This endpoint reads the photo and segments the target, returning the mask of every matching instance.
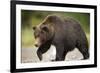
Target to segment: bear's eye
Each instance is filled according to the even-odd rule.
[[[42,27],[43,32],[44,31],[47,31],[48,33],[48,28],[46,26]]]
[[[41,31],[42,35],[44,32],[45,31]]]

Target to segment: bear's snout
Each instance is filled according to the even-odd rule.
[[[37,43],[34,44],[35,47],[39,47],[41,45]]]
[[[38,47],[38,44],[35,44],[35,47]]]
[[[34,39],[36,40],[34,46],[36,47],[40,47],[41,43],[39,38]]]

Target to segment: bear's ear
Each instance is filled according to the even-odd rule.
[[[43,31],[47,31],[48,33],[48,27],[47,26],[43,26],[42,29]]]
[[[37,29],[36,28],[36,26],[33,26],[33,30]]]

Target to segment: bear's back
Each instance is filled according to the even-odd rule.
[[[73,40],[78,41],[80,43],[84,44],[88,44],[88,43],[85,32],[84,31],[80,23],[81,22],[79,22],[76,20],[72,18],[65,18],[67,19],[63,19],[65,20],[65,25],[67,25],[63,27],[66,27],[66,33],[69,33],[65,35],[68,37],[67,35],[69,35],[69,38],[67,39],[72,39],[73,42],[75,42]],[[87,45],[86,45],[87,47],[89,46]],[[76,39],[77,40],[75,40],[75,39]]]

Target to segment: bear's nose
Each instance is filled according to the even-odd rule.
[[[38,47],[37,43],[36,45],[35,43],[35,47]]]

